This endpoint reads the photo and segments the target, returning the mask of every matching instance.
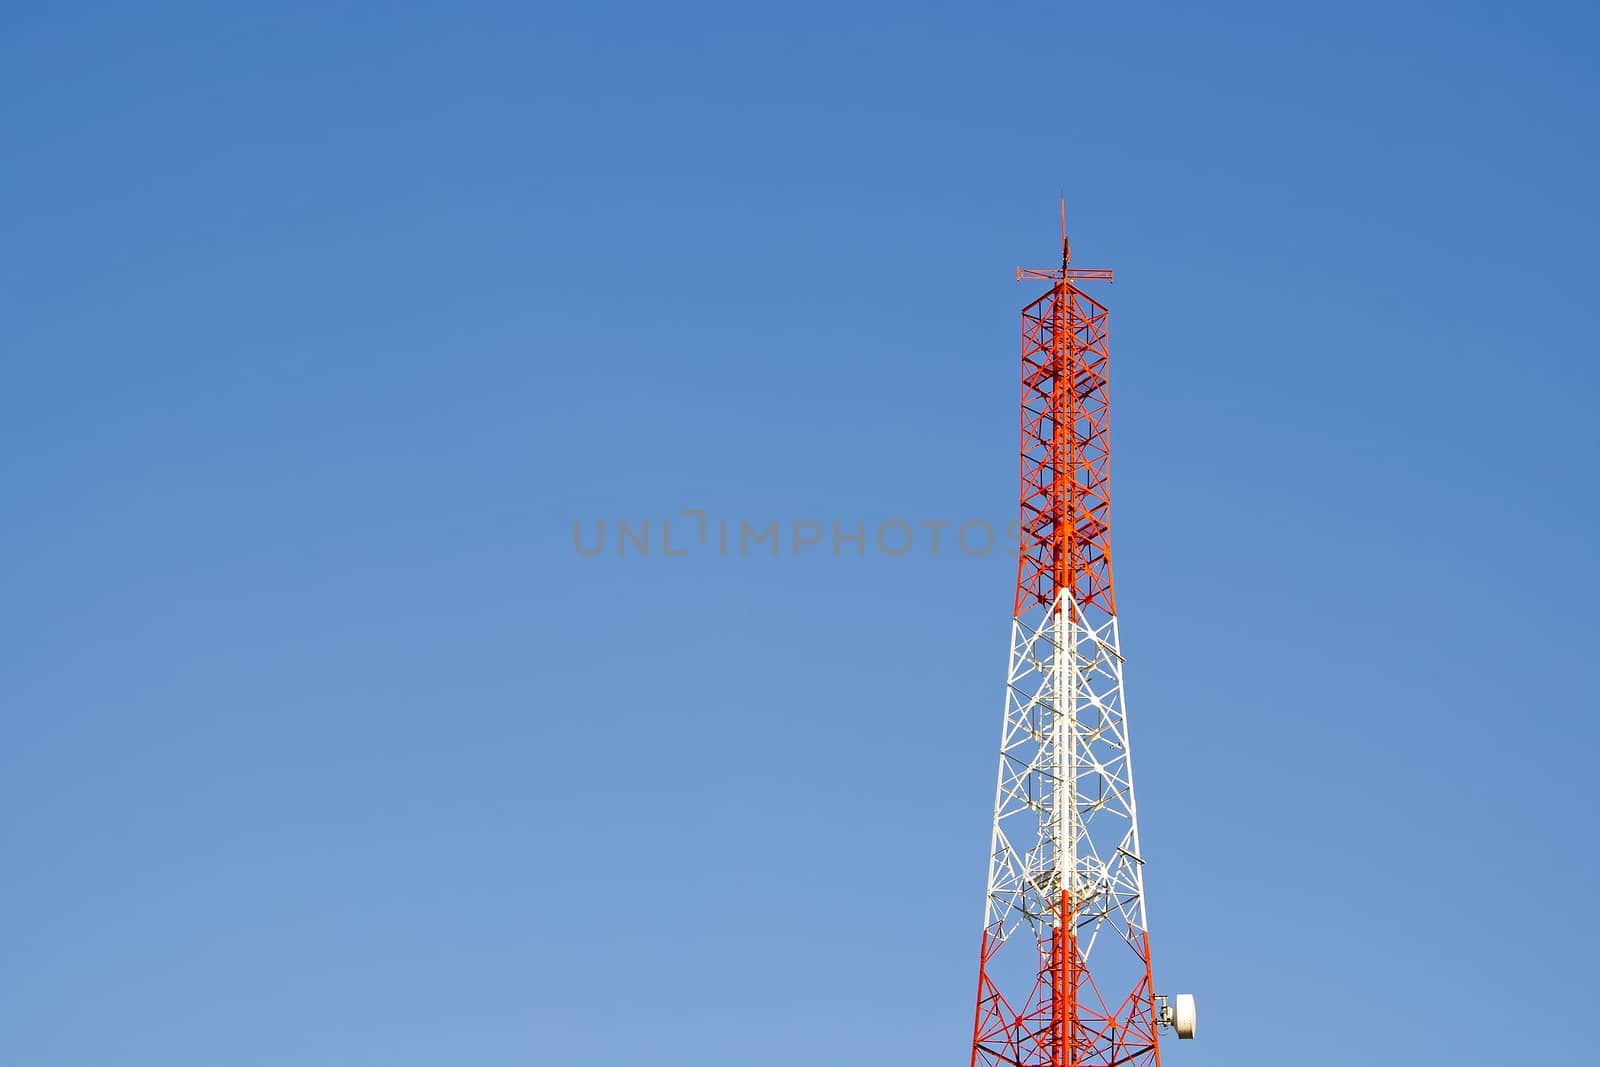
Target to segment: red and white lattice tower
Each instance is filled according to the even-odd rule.
[[[1050,289],[1022,310],[1021,539],[971,1064],[1022,1067],[1111,1067],[1118,1064],[1159,1065],[1159,1034],[1169,1026],[1179,1038],[1194,1036],[1194,1001],[1186,993],[1170,999],[1154,991],[1137,820],[1109,539],[1107,309],[1077,287],[1080,280],[1111,280],[1112,271],[1072,268],[1063,212],[1061,268],[1018,271],[1018,278],[1049,281]]]

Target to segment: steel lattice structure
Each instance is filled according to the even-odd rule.
[[[1159,1064],[1159,1029],[1172,1020],[1165,998],[1154,993],[1151,963],[1109,539],[1107,310],[1074,282],[1111,279],[1111,271],[1071,268],[1063,214],[1061,268],[1018,271],[1018,278],[1047,280],[1051,288],[1022,310],[1021,491],[1022,550],[1019,560],[971,1063],[1020,1067],[1110,1067],[1117,1064]],[[1192,998],[1181,998],[1190,1006],[1179,1036],[1192,1036]]]

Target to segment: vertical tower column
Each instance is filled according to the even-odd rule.
[[[1023,309],[1020,480],[1021,539],[971,1063],[1015,1067],[1107,1067],[1158,1062],[1156,1001],[1153,995],[1136,820],[1109,543],[1109,433],[1107,311],[1073,283],[1088,278],[1110,280],[1111,272],[1074,270],[1064,232],[1062,268],[1018,274],[1051,282],[1049,290]]]

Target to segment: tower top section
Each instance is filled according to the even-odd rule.
[[[1020,495],[1021,548],[1015,606],[1018,617],[1038,606],[1050,608],[1063,590],[1084,609],[1115,615],[1109,534],[1109,430],[1107,309],[1074,284],[1086,280],[1112,280],[1112,270],[1073,268],[1062,203],[1062,266],[1051,269],[1017,268],[1017,280],[1036,279],[1051,282],[1049,290],[1022,310],[1021,484]]]

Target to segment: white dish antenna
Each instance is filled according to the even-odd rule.
[[[1195,1038],[1196,1016],[1195,996],[1191,994],[1176,994],[1174,998],[1172,1020],[1174,1031],[1179,1039],[1191,1039]]]

